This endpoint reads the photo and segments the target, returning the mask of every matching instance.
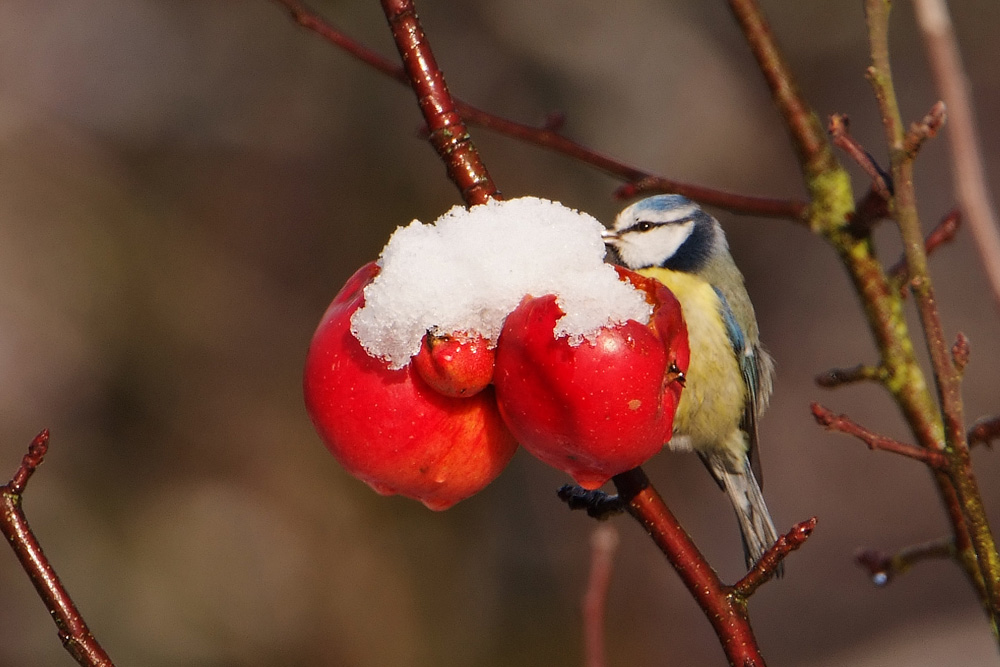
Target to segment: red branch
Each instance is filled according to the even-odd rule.
[[[828,129],[834,144],[846,152],[866,173],[872,181],[872,188],[880,197],[886,201],[890,200],[892,195],[890,181],[883,169],[879,166],[871,155],[849,132],[849,118],[843,114],[833,114],[829,120]]]
[[[967,435],[970,446],[980,444],[990,446],[993,440],[1000,439],[1000,417],[988,417],[977,420],[969,430]]]
[[[789,532],[779,537],[777,541],[765,552],[749,572],[738,582],[733,587],[734,591],[743,598],[747,598],[780,570],[781,563],[788,554],[802,546],[811,535],[817,525],[818,517],[813,517],[795,525]]]
[[[757,0],[727,0],[771,93],[772,99],[783,120],[797,153],[807,180],[836,169],[836,162],[827,142],[820,122],[799,91],[789,65],[785,59],[767,22]]]
[[[808,210],[807,204],[801,201],[745,196],[678,181],[655,175],[593,150],[560,134],[562,115],[550,115],[541,128],[519,123],[484,111],[457,98],[453,98],[454,108],[463,119],[469,123],[567,156],[627,182],[615,195],[624,198],[644,192],[657,191],[681,194],[704,204],[717,207],[734,213],[784,218],[805,222]],[[403,69],[349,37],[320,17],[298,0],[273,0],[287,9],[295,21],[357,59],[396,81],[409,85],[411,81]]]
[[[609,524],[602,524],[595,529],[591,538],[591,565],[586,592],[583,597],[582,604],[586,667],[604,667],[606,663],[605,657],[604,626],[607,596],[612,570],[614,554],[618,546],[619,540],[617,530]]]
[[[59,636],[65,648],[82,667],[113,667],[112,661],[91,633],[68,593],[44,554],[40,545],[35,537],[21,508],[21,499],[27,483],[34,472],[42,462],[47,451],[49,434],[45,429],[33,441],[19,468],[8,484],[0,488],[0,528],[46,606],[58,629]]]
[[[843,414],[837,415],[814,401],[810,406],[814,417],[819,424],[830,430],[841,432],[855,437],[861,440],[872,450],[879,450],[897,453],[922,462],[935,469],[944,469],[947,465],[947,458],[941,451],[928,449],[901,442],[873,432],[861,426]]]
[[[429,129],[429,140],[446,166],[449,177],[458,187],[467,205],[483,204],[491,199],[498,198],[498,190],[481,160],[447,87],[443,74],[439,68],[416,13],[412,0],[382,0],[382,6],[403,62],[404,70],[417,97],[418,104]]]
[[[737,594],[735,590],[722,582],[651,484],[640,467],[613,477],[614,484],[629,513],[640,522],[667,558],[712,625],[731,665],[742,667],[761,667],[765,664],[749,622],[745,598]]]

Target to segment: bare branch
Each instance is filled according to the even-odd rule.
[[[564,118],[562,114],[549,114],[541,128],[509,120],[482,110],[454,97],[455,108],[463,119],[469,123],[567,156],[629,183],[618,191],[618,196],[623,198],[651,190],[681,194],[702,203],[735,213],[792,219],[803,222],[808,212],[805,202],[745,196],[673,180],[658,176],[586,147],[559,134]],[[314,32],[332,44],[385,75],[401,83],[409,85],[409,80],[402,68],[352,39],[297,0],[273,0],[286,9],[298,24]]]
[[[808,205],[803,201],[774,199],[741,195],[676,181],[658,176],[647,175],[621,186],[614,193],[616,198],[625,199],[644,193],[680,194],[701,203],[739,214],[748,214],[766,217],[788,219],[803,223],[807,221]]]
[[[606,614],[606,601],[613,565],[613,559],[619,543],[618,531],[609,524],[602,524],[595,529],[591,537],[591,565],[586,592],[583,597],[582,604],[584,628],[585,667],[606,667],[604,640],[604,621]]]
[[[835,388],[843,385],[866,381],[883,382],[886,376],[885,368],[878,366],[872,366],[860,364],[852,368],[842,369],[832,369],[816,377],[815,381],[818,386],[825,388]]]
[[[811,535],[818,521],[816,516],[795,525],[789,532],[779,537],[777,541],[765,552],[749,572],[738,582],[733,587],[735,594],[745,599],[749,597],[763,584],[777,574],[785,557],[802,546]]]
[[[889,147],[892,176],[896,185],[892,209],[901,235],[910,277],[909,284],[920,319],[933,371],[940,407],[940,422],[944,443],[922,443],[928,448],[945,453],[946,468],[939,469],[936,481],[946,505],[959,504],[960,514],[950,510],[956,544],[963,553],[962,562],[972,583],[980,590],[985,609],[995,629],[1000,628],[1000,556],[971,463],[966,437],[960,375],[952,360],[941,322],[931,278],[929,274],[913,184],[913,156],[906,149],[906,138],[893,85],[889,56],[889,15],[891,3],[887,0],[865,0],[872,64],[869,68],[870,79],[880,108],[887,143]],[[966,535],[974,551],[975,559],[965,557]],[[951,111],[953,128],[956,123],[955,109],[946,95]],[[992,259],[1000,267],[1000,251]],[[956,78],[961,78],[961,70],[951,72]]]
[[[499,191],[481,160],[455,104],[416,13],[412,0],[382,0],[382,6],[404,65],[404,70],[417,97],[418,104],[429,129],[429,140],[446,166],[449,177],[459,189],[467,205],[485,204],[490,199],[499,198]]]
[[[904,573],[919,561],[934,559],[955,558],[956,554],[953,538],[947,537],[925,543],[911,546],[891,555],[879,550],[871,549],[859,550],[855,556],[856,562],[868,571],[874,584],[879,587],[887,585],[893,578]]]
[[[993,441],[1000,438],[1000,417],[995,416],[981,418],[975,422],[968,432],[968,439],[970,446],[977,444],[991,446]]]
[[[861,440],[872,450],[879,450],[897,453],[922,462],[935,469],[941,469],[947,466],[947,459],[942,452],[900,442],[888,437],[877,434],[861,426],[843,414],[836,415],[824,407],[814,402],[811,406],[812,413],[817,422],[829,430],[841,432],[855,437]]]
[[[746,607],[742,599],[732,594],[733,589],[722,582],[654,488],[640,467],[613,477],[614,483],[628,511],[645,529],[667,558],[712,625],[731,664],[743,667],[761,667],[765,664],[749,622]]]
[[[888,201],[892,195],[892,187],[891,178],[877,163],[871,154],[859,144],[849,132],[849,120],[847,116],[842,114],[835,114],[830,117],[828,129],[834,144],[846,152],[868,175],[872,181],[872,189],[884,200]]]
[[[807,180],[839,169],[819,120],[802,96],[792,73],[756,0],[729,0],[730,7],[740,26],[771,92],[772,99],[783,119],[797,152]]]
[[[56,624],[59,636],[65,648],[82,667],[113,667],[112,661],[91,633],[84,620],[42,550],[21,508],[21,500],[27,483],[47,453],[49,433],[44,429],[32,442],[18,469],[9,483],[0,488],[0,528]]]
[[[961,215],[959,209],[952,209],[925,238],[925,251],[928,256],[945,244],[954,240],[961,225]],[[906,257],[902,256],[898,262],[889,269],[888,273],[889,277],[901,290],[901,295],[905,297],[906,291],[905,287],[908,281],[909,272]]]

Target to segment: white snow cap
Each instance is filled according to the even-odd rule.
[[[415,220],[395,231],[379,257],[380,274],[364,290],[366,305],[351,316],[352,332],[370,355],[385,359],[393,369],[404,367],[419,350],[424,333],[478,333],[495,344],[507,315],[515,309],[525,295],[540,296],[553,294],[565,316],[556,322],[555,336],[569,336],[572,345],[593,338],[600,328],[632,319],[647,324],[652,310],[641,292],[619,279],[613,267],[603,262],[605,247],[600,234],[604,228],[594,217],[548,200],[526,197],[465,208],[457,205],[430,225]]]

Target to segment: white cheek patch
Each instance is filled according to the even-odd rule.
[[[661,265],[675,254],[680,247],[690,236],[694,229],[695,221],[689,220],[680,224],[664,224],[644,232],[635,231],[623,234],[616,246],[620,257],[625,265],[630,268],[637,269]]]

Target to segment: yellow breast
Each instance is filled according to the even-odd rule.
[[[675,418],[674,431],[676,435],[685,436],[690,441],[684,444],[698,451],[725,450],[742,455],[747,445],[739,427],[743,414],[746,397],[746,389],[740,369],[719,310],[719,299],[711,285],[696,276],[660,268],[650,268],[638,272],[658,279],[672,291],[680,302],[688,330],[691,357],[685,385]]]

